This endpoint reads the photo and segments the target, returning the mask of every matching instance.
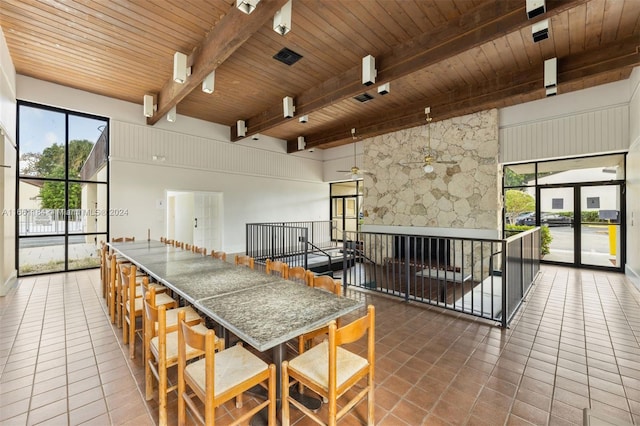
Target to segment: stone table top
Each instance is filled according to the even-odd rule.
[[[195,303],[196,308],[205,313],[227,329],[233,332],[259,351],[265,351],[300,335],[325,325],[330,321],[361,307],[363,303],[346,297],[338,296],[322,290],[309,287],[304,284],[281,279],[277,279],[259,286],[200,300]]]
[[[303,284],[291,281],[212,258],[196,254],[154,241],[144,242],[113,243],[109,245],[144,271],[174,291],[202,312],[252,346],[261,351],[276,347],[299,335],[319,327],[364,305],[362,302],[309,287]]]

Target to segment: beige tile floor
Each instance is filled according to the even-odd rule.
[[[622,274],[545,266],[530,296],[507,331],[485,321],[468,318],[436,308],[354,291],[349,294],[376,305],[376,418],[379,425],[528,425],[559,425],[582,424],[584,407],[616,424],[640,424],[640,294]],[[139,357],[130,362],[121,343],[121,332],[108,322],[96,270],[21,279],[16,290],[0,300],[0,424],[5,425],[45,424],[140,425],[156,423],[156,401],[145,402],[143,396],[143,368]],[[350,425],[363,424],[365,410],[361,404],[340,423]],[[217,412],[218,424],[224,424],[239,412],[229,404]],[[293,409],[293,422],[298,425],[313,424]],[[175,395],[171,396],[170,413],[175,409]],[[171,424],[175,424],[175,416],[170,414]]]

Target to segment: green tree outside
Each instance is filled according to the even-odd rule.
[[[532,174],[523,174],[525,175],[518,174],[508,167],[504,167],[504,183],[505,187],[512,187],[523,186],[526,182],[535,176]]]
[[[64,145],[54,144],[44,149],[42,153],[26,153],[22,157],[29,160],[26,168],[20,172],[25,175],[61,179],[65,179],[65,150]],[[81,185],[75,184],[69,184],[69,205],[65,208],[65,183],[61,181],[46,181],[40,190],[41,208],[46,209],[81,209]],[[94,145],[90,140],[71,140],[69,144],[68,176],[71,180],[79,178],[81,168],[88,157]]]
[[[519,190],[512,189],[505,192],[505,197],[506,217],[509,223],[512,223],[518,215],[522,213],[535,211],[535,198],[529,194]]]

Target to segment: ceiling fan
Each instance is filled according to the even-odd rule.
[[[356,180],[364,174],[368,174],[369,172],[365,170],[361,169],[357,166],[356,143],[357,138],[356,133],[356,128],[351,128],[351,134],[354,141],[353,143],[354,155],[354,161],[353,165],[350,170],[339,170],[336,172],[345,173],[346,175],[350,175],[352,180]]]
[[[430,129],[430,124],[432,120],[430,113],[430,107],[426,107],[425,110],[427,126],[427,148],[420,149],[424,155],[424,159],[421,161],[404,161],[399,163],[400,165],[407,166],[415,164],[421,164],[423,169],[425,173],[432,173],[434,170],[433,163],[446,164],[457,164],[457,162],[448,160],[442,160],[438,159],[436,152],[431,148]]]

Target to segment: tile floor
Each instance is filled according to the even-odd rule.
[[[485,321],[468,318],[436,308],[354,291],[349,294],[376,305],[376,418],[379,425],[459,424],[476,425],[559,425],[582,424],[585,406],[615,424],[640,424],[640,292],[621,274],[545,266],[535,287],[509,329],[505,330]],[[155,424],[157,417],[155,401],[143,401],[143,370],[140,356],[130,362],[122,345],[120,331],[108,322],[96,270],[21,279],[18,288],[0,301],[0,425],[50,424],[135,425]],[[340,424],[353,425],[363,424],[365,410],[361,403]],[[229,404],[217,413],[217,424],[225,424],[239,411]],[[312,424],[294,409],[292,421],[298,426]],[[175,409],[175,395],[171,397],[170,410]],[[256,402],[249,398],[245,406]]]

